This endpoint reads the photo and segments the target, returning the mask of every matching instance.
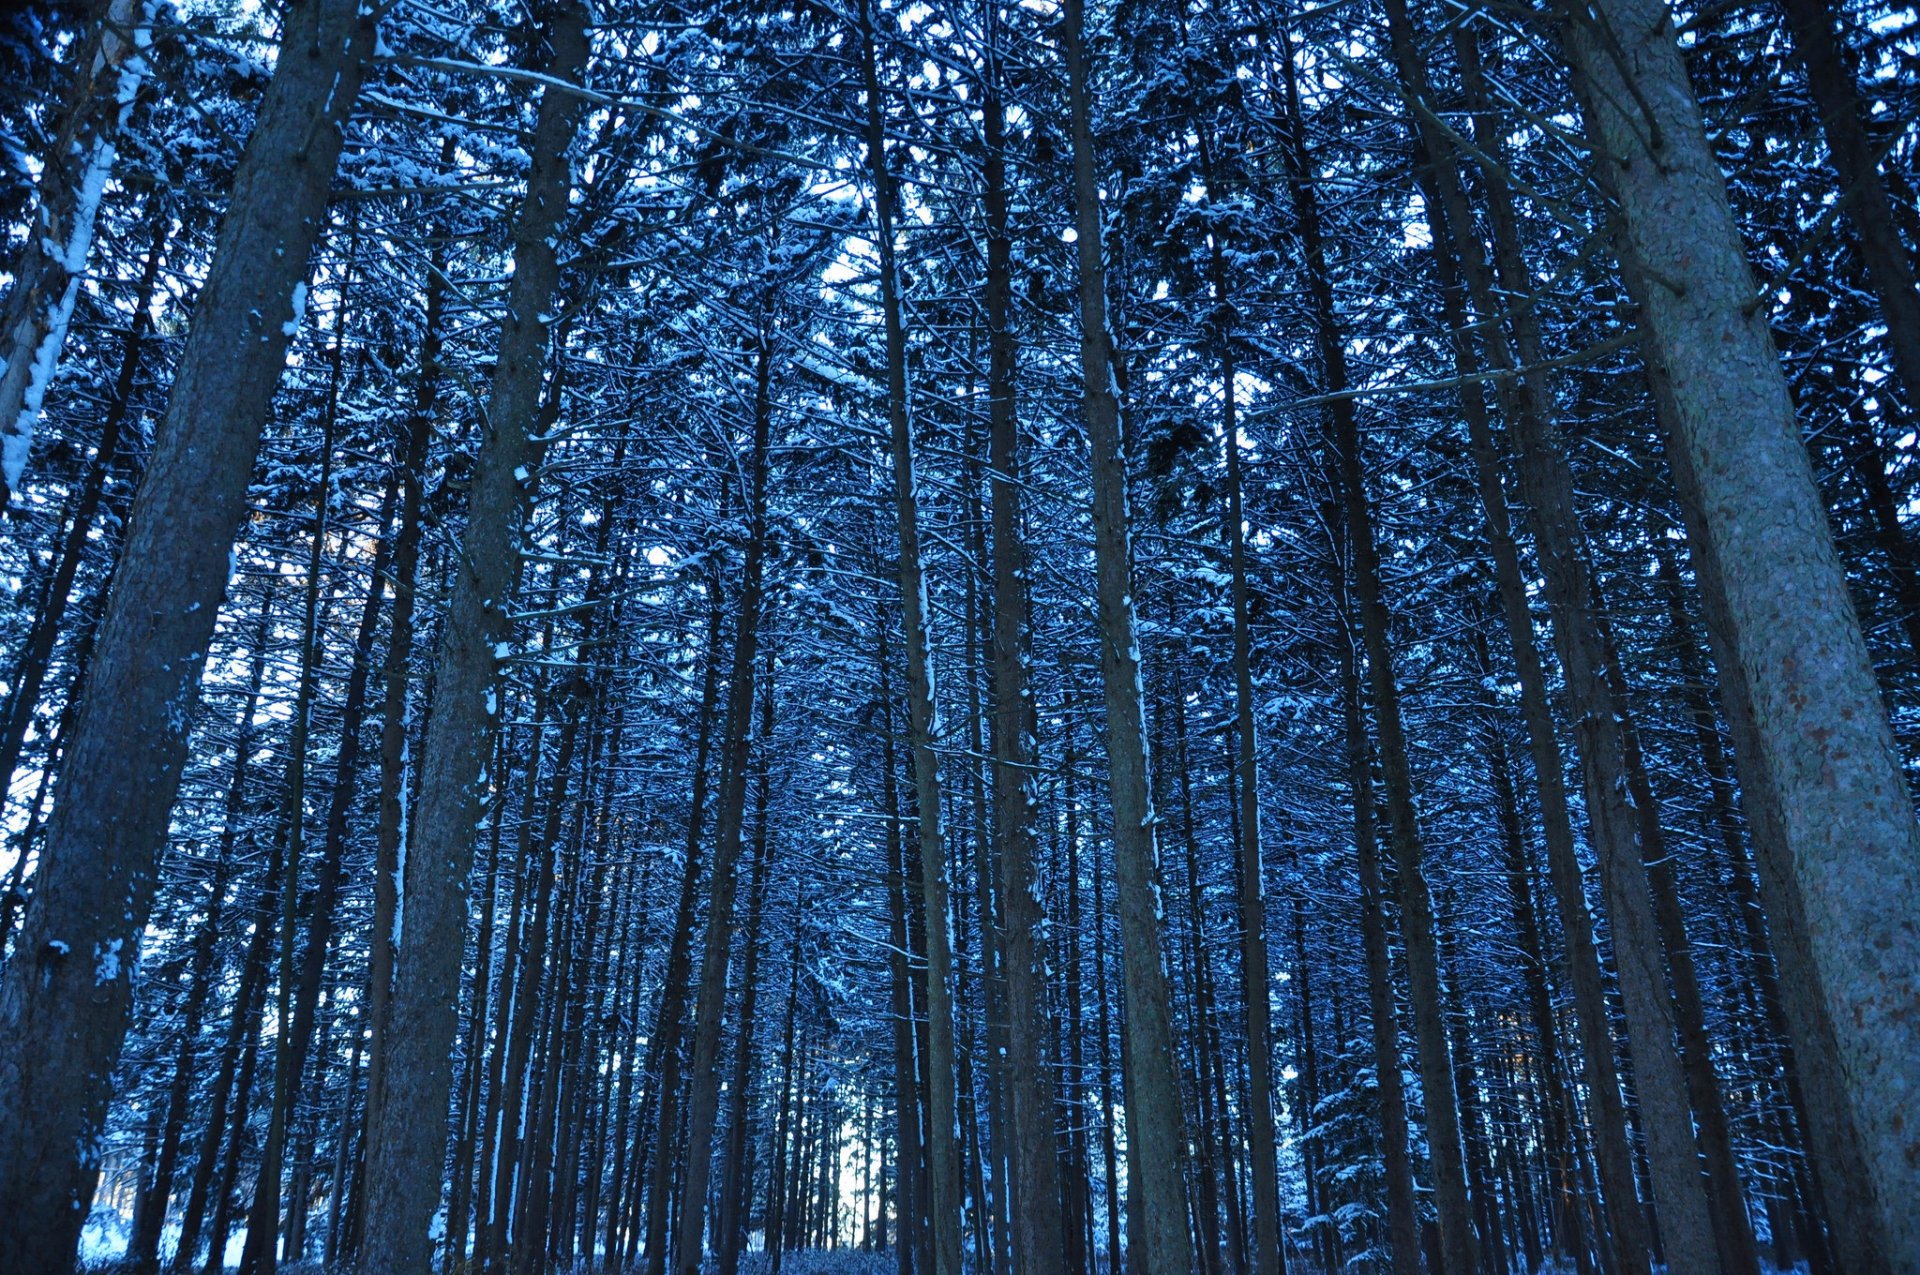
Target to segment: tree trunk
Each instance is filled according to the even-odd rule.
[[[254,722],[264,681],[274,590],[266,590],[251,642],[252,655],[225,802],[226,825],[222,833],[205,915],[194,945],[188,993],[169,1098],[168,1115],[157,1158],[152,1187],[136,1219],[128,1248],[128,1260],[137,1272],[151,1271],[156,1266],[193,1083],[199,1033],[209,999],[229,873],[244,811],[251,759],[255,745]],[[225,1098],[217,1092],[208,1120],[216,1121]],[[181,1247],[192,1247],[183,1231]]]
[[[1644,858],[1649,820],[1658,815],[1635,804],[1627,768],[1628,707],[1608,680],[1602,631],[1592,608],[1593,590],[1573,484],[1542,372],[1500,379],[1502,408],[1515,438],[1518,473],[1549,603],[1584,777],[1591,830],[1609,904],[1621,990],[1630,1029],[1637,1092],[1664,1253],[1672,1266],[1709,1275],[1743,1247],[1730,1237],[1746,1227],[1743,1211],[1735,1224],[1723,1220],[1740,1208],[1736,1184],[1733,1199],[1711,1197],[1696,1152],[1685,1058],[1674,1046],[1681,1016],[1667,988],[1668,961],[1686,961],[1663,942]],[[1545,360],[1530,308],[1514,314],[1511,346],[1501,329],[1493,278],[1473,225],[1453,153],[1456,143],[1435,124],[1434,106],[1404,3],[1393,0],[1388,7],[1403,91],[1426,153],[1422,172],[1451,293],[1459,292],[1455,264],[1485,330],[1490,361],[1501,372],[1538,365]],[[1516,296],[1531,285],[1522,261],[1503,173],[1489,176],[1489,208],[1501,284]],[[1463,38],[1458,45],[1471,92],[1480,88],[1475,44]],[[1464,334],[1454,342],[1464,371],[1478,370],[1473,347]],[[1482,478],[1483,502],[1490,509],[1504,500],[1490,474]],[[1501,145],[1491,128],[1482,127],[1482,144]],[[1609,1198],[1624,1198],[1624,1187],[1609,1187]],[[1484,419],[1484,407],[1474,401],[1468,411]],[[1716,1245],[1716,1231],[1727,1233],[1727,1242]],[[1462,315],[1449,320],[1463,334]]]
[[[1229,549],[1233,619],[1233,660],[1238,812],[1238,893],[1242,978],[1245,1004],[1249,1106],[1246,1114],[1252,1182],[1253,1275],[1285,1275],[1286,1265],[1281,1243],[1280,1198],[1272,1074],[1271,979],[1266,934],[1258,748],[1252,669],[1252,644],[1242,469],[1236,389],[1236,369],[1231,330],[1218,333],[1227,496],[1226,529]],[[1216,307],[1223,316],[1231,313],[1223,251],[1217,238],[1212,264]]]
[[[286,1139],[312,1026],[312,1017],[332,928],[332,903],[339,890],[339,859],[321,870],[309,926],[308,961],[313,967],[313,997],[305,1008],[305,1023],[296,1022],[296,983],[299,973],[295,942],[301,900],[300,878],[306,853],[307,761],[323,636],[319,628],[320,600],[331,511],[333,466],[347,306],[358,236],[350,244],[339,283],[340,295],[331,352],[327,402],[323,410],[318,473],[304,596],[298,693],[287,749],[286,822],[289,844],[281,902],[283,934],[276,1002],[276,1048],[268,1126],[260,1157],[240,1267],[241,1275],[273,1275],[277,1262]],[[377,623],[384,583],[380,564],[373,571],[358,636],[370,648]],[[383,510],[382,531],[391,510]],[[357,751],[357,721],[352,746]]]
[[[355,1162],[363,1172],[367,1133],[382,1121],[400,879],[402,838],[407,807],[409,709],[423,519],[424,481],[442,366],[446,249],[437,246],[429,258],[425,284],[422,332],[415,387],[398,474],[401,487],[400,521],[394,537],[392,572],[395,597],[382,675],[380,766],[367,981],[367,1090],[362,1117],[362,1150]],[[357,1207],[350,1215],[346,1250],[357,1253],[365,1212]],[[448,137],[441,152],[443,162],[451,161],[454,143]]]
[[[1599,0],[1591,11],[1567,10],[1564,33],[1602,181],[1620,202],[1616,245],[1640,322],[1733,720],[1748,737],[1737,753],[1757,837],[1795,1043],[1819,1092],[1809,1092],[1815,1149],[1826,1179],[1848,1203],[1836,1226],[1844,1267],[1853,1275],[1920,1267],[1920,1126],[1908,1117],[1913,1057],[1920,1056],[1920,993],[1911,976],[1920,960],[1920,833],[1878,687],[1738,231],[1663,0]]]
[[[205,656],[229,572],[229,550],[241,519],[253,461],[302,296],[302,284],[342,142],[342,128],[374,39],[374,16],[348,0],[302,0],[284,17],[283,54],[234,178],[233,195],[143,483],[103,619],[88,692],[62,771],[66,775],[41,856],[34,907],[0,989],[0,1209],[11,1223],[0,1236],[0,1268],[33,1275],[69,1267],[94,1188],[112,1069],[128,1024],[135,954],[149,914]]]
[[[933,742],[940,731],[929,630],[929,599],[920,546],[904,318],[895,253],[895,192],[885,152],[885,125],[871,0],[862,0],[860,14],[866,106],[865,137],[869,175],[873,188],[886,349],[889,432],[899,546],[897,569],[902,601],[902,632],[905,649],[909,744],[915,791],[920,870],[926,914],[928,1054],[927,1059],[927,1174],[931,1203],[932,1275],[961,1275],[962,1168],[958,1143],[953,996],[953,940],[940,776]]]
[[[90,7],[99,16],[73,62],[76,68],[58,129],[43,160],[31,232],[0,315],[0,510],[20,487],[45,394],[55,375],[91,247],[103,190],[116,160],[118,139],[151,63],[148,53],[153,7],[149,0],[96,0]]]
[[[1473,1272],[1479,1270],[1478,1245],[1472,1218],[1450,1048],[1442,1016],[1443,996],[1433,914],[1400,702],[1372,508],[1366,489],[1359,423],[1352,398],[1340,397],[1327,406],[1329,470],[1337,487],[1349,555],[1348,581],[1360,626],[1377,735],[1407,970],[1414,1041],[1421,1080],[1441,1242],[1449,1272]],[[1288,162],[1315,321],[1315,338],[1326,390],[1338,394],[1348,389],[1344,338],[1338,323],[1290,52],[1283,64],[1291,136]]]
[[[1006,931],[1003,945],[1007,1020],[1006,1074],[1011,1094],[1011,1163],[1018,1194],[1011,1198],[1015,1269],[1018,1275],[1062,1275],[1063,1222],[1055,1128],[1055,1084],[1047,1062],[1045,913],[1039,896],[1035,830],[1037,720],[1028,675],[1031,641],[1027,596],[1028,563],[1022,532],[1020,439],[1017,409],[1017,338],[1012,325],[1012,247],[1009,231],[998,15],[989,9],[987,95],[982,106],[986,141],[983,192],[987,223],[986,304],[989,339],[989,456],[993,558],[990,677],[993,772],[993,842],[998,848]]]
[[[729,1086],[727,1165],[717,1223],[720,1275],[736,1275],[745,1241],[751,1172],[749,1160],[750,1089],[754,1072],[754,1031],[770,837],[770,778],[774,716],[772,647],[770,643],[763,663],[759,728],[760,764],[756,767],[754,848],[747,917],[734,1060]]]
[[[584,6],[563,2],[545,24],[544,73],[558,83],[543,93],[533,137],[526,197],[513,227],[514,268],[471,488],[468,516],[437,654],[433,711],[423,744],[411,845],[405,848],[403,926],[398,946],[381,1122],[371,1132],[362,1269],[372,1275],[415,1275],[431,1263],[429,1226],[440,1196],[458,988],[467,917],[466,888],[497,693],[498,650],[510,637],[510,593],[518,572],[520,534],[540,447],[528,432],[538,413],[548,342],[547,308],[560,275],[555,240],[571,189],[570,146],[583,103],[563,86],[582,75],[588,55]]]
[[[748,460],[747,534],[721,761],[721,784],[716,803],[715,842],[707,921],[695,998],[688,1075],[686,1142],[673,1259],[675,1275],[699,1275],[703,1262],[713,1141],[718,1112],[719,1052],[726,1002],[727,977],[736,926],[734,912],[750,765],[751,729],[767,541],[767,493],[772,404],[773,347],[777,337],[771,314],[764,314],[757,334],[751,455]]]
[[[1345,563],[1338,583],[1343,632],[1337,633],[1349,787],[1353,809],[1363,950],[1368,991],[1380,1139],[1386,1181],[1388,1250],[1394,1275],[1420,1275],[1420,1223],[1416,1207],[1398,1016],[1394,993],[1377,838],[1376,808],[1368,734],[1346,595]]]
[[[1131,513],[1108,326],[1099,183],[1093,146],[1091,64],[1086,42],[1083,0],[1068,0],[1061,34],[1069,77],[1082,380],[1091,454],[1100,660],[1107,710],[1107,746],[1126,1015],[1126,1072],[1133,1099],[1126,1104],[1131,1215],[1144,1225],[1130,1237],[1136,1275],[1182,1275],[1194,1257],[1187,1226],[1181,1086],[1174,1056],[1170,1004],[1161,931],[1162,906],[1137,633],[1131,581]]]

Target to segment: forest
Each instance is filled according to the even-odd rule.
[[[8,0],[0,31],[0,1275],[1920,1275],[1920,15],[1900,0]]]

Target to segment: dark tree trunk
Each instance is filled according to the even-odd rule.
[[[233,194],[144,480],[101,626],[86,701],[66,753],[62,789],[48,829],[27,926],[0,985],[0,1217],[0,1268],[32,1275],[70,1267],[92,1196],[113,1065],[128,1025],[135,957],[151,906],[201,676],[262,429],[284,365],[288,335],[342,142],[342,128],[374,41],[374,13],[346,0],[301,0],[284,16],[283,55],[233,180]]]
[[[526,198],[512,228],[515,264],[485,417],[484,436],[473,470],[468,516],[437,656],[433,710],[422,747],[418,800],[406,855],[404,927],[398,945],[380,1123],[371,1129],[362,1267],[369,1275],[417,1275],[431,1264],[429,1223],[438,1205],[443,1171],[457,995],[467,917],[465,895],[494,715],[499,646],[509,638],[510,593],[518,572],[520,534],[540,447],[529,433],[538,413],[549,342],[548,307],[559,277],[556,238],[572,185],[567,153],[584,104],[561,87],[544,92],[533,136]],[[582,75],[588,54],[585,7],[563,2],[543,26],[543,73],[564,85]]]

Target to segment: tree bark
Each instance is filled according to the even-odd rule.
[[[69,1267],[93,1191],[113,1064],[127,1028],[139,938],[147,921],[203,667],[262,428],[281,372],[304,277],[342,142],[341,125],[356,95],[374,36],[375,16],[349,0],[301,0],[285,17],[282,54],[234,179],[233,194],[141,490],[101,627],[88,691],[62,771],[66,776],[42,852],[34,908],[0,988],[0,1210],[11,1222],[0,1236],[0,1267],[27,1275]]]
[[[1140,1275],[1181,1275],[1194,1260],[1187,1219],[1181,1086],[1173,1049],[1170,1002],[1161,929],[1162,905],[1136,622],[1131,580],[1131,513],[1108,325],[1100,195],[1092,125],[1092,66],[1086,42],[1083,0],[1067,0],[1061,34],[1069,78],[1082,377],[1092,468],[1100,662],[1107,709],[1107,747],[1126,1016],[1126,1072],[1132,1100],[1126,1104],[1131,1215],[1143,1225],[1130,1235],[1130,1266]]]
[[[1844,1267],[1854,1275],[1920,1268],[1920,1124],[1910,1119],[1914,1058],[1920,1055],[1920,906],[1920,834],[1896,747],[1757,292],[1666,6],[1661,0],[1598,0],[1592,8],[1563,8],[1565,37],[1601,180],[1620,202],[1616,245],[1640,323],[1732,717],[1748,736],[1737,755],[1759,846],[1796,1049],[1806,1062],[1815,1149],[1826,1181],[1850,1199],[1836,1229]]]
[[[533,135],[526,195],[513,227],[514,268],[471,488],[470,505],[436,660],[433,710],[423,744],[411,845],[405,848],[402,930],[398,946],[381,1122],[371,1132],[362,1269],[370,1275],[410,1275],[428,1270],[433,1247],[428,1227],[440,1200],[457,998],[467,916],[466,887],[494,717],[499,649],[510,637],[510,593],[518,572],[519,542],[540,447],[528,430],[538,414],[550,328],[545,313],[560,276],[556,238],[572,186],[568,151],[583,102],[563,86],[582,76],[588,56],[585,6],[564,2],[546,16],[544,73],[557,83],[544,90]]]

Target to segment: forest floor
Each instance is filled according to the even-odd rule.
[[[843,1249],[794,1250],[783,1255],[780,1275],[891,1275],[898,1269],[894,1253]],[[103,1226],[98,1215],[89,1225],[80,1268],[87,1275],[132,1275],[124,1260],[127,1238],[124,1230]],[[750,1251],[742,1255],[739,1275],[770,1275],[771,1264],[765,1251]],[[590,1265],[583,1261],[571,1268],[555,1268],[552,1275],[631,1275],[602,1263]],[[281,1264],[280,1275],[332,1275],[326,1267],[317,1261]],[[242,1233],[231,1240],[224,1271],[236,1270],[244,1238]]]

